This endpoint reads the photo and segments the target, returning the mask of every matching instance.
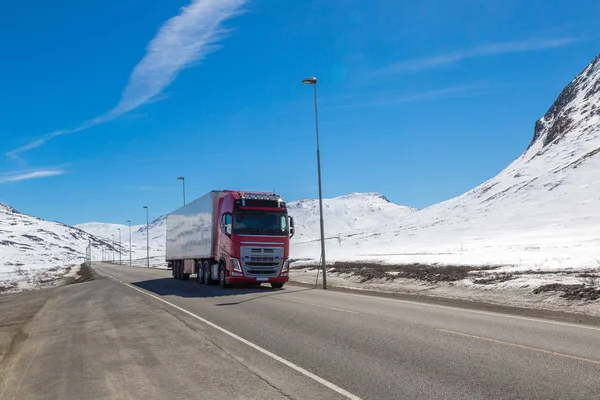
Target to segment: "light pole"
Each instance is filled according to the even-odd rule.
[[[121,236],[121,228],[118,228],[119,234],[119,250],[118,248],[119,256],[119,264],[122,265],[122,260],[121,243],[122,245]]]
[[[318,120],[317,97],[316,87],[317,85],[317,77],[304,78],[301,83],[306,84],[313,85],[316,128],[317,159],[318,175],[319,204],[320,218],[321,251],[321,257],[323,280],[323,289],[327,289],[326,267],[325,246],[323,215],[322,187],[321,174],[320,153]]]
[[[115,249],[115,247],[114,234],[111,234],[112,238],[112,250],[111,255],[112,253],[112,258],[111,263],[114,263],[115,257],[114,253]]]
[[[182,181],[183,193],[183,203],[184,207],[186,205],[185,194],[185,178],[183,177],[178,177],[177,180],[181,180]]]
[[[131,231],[131,222],[132,221],[128,220],[129,230],[129,265],[131,268],[132,264],[132,251],[131,238],[132,240]]]
[[[147,268],[149,268],[149,219],[148,208],[147,206],[143,206],[144,209],[146,209],[146,218],[147,224],[146,224],[147,248]]]

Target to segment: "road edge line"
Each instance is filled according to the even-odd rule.
[[[99,271],[92,267],[100,275],[109,278],[126,286],[147,296],[164,303],[190,316],[244,344],[281,363],[330,389],[347,398],[353,400],[363,400],[355,395],[317,375],[289,361],[234,333],[214,323],[187,310],[148,292],[116,278],[108,274]]]

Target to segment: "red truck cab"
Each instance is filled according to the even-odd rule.
[[[250,193],[235,191],[226,191],[224,196],[220,198],[218,207],[220,220],[217,240],[213,243],[213,254],[218,256],[219,272],[218,279],[221,285],[228,285],[232,283],[269,283],[275,288],[281,288],[289,279],[289,246],[290,238],[293,234],[293,219],[288,216],[286,205],[279,195],[267,193]]]

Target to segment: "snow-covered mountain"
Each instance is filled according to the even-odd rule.
[[[95,236],[104,238],[110,241],[114,240],[117,247],[120,239],[123,250],[121,254],[121,259],[124,264],[129,262],[129,225],[97,222],[89,222],[75,225],[76,228],[83,230]],[[166,216],[166,215],[164,215],[150,222],[148,226],[150,234],[149,238],[150,252],[149,250],[151,266],[165,266]],[[135,225],[131,227],[131,253],[132,263],[136,265],[146,265],[147,248],[146,225]],[[119,254],[114,254],[110,253],[107,258],[112,259],[113,256],[117,262],[119,259]],[[93,258],[98,259],[102,257],[101,253],[96,253]]]
[[[343,196],[323,200],[323,208],[325,236],[329,238],[352,233],[371,231],[382,225],[398,221],[414,213],[416,209],[395,204],[391,202],[382,194],[374,193],[353,193]],[[319,200],[307,199],[297,201],[291,202],[287,205],[289,214],[294,218],[296,231],[296,235],[292,242],[297,243],[320,239],[319,212]]]
[[[594,267],[600,265],[600,113],[600,54],[565,88],[545,115],[536,123],[532,142],[521,156],[495,177],[463,195],[424,209],[367,234],[350,236],[328,243],[328,259],[348,259],[367,258],[398,262],[439,262],[469,264],[506,264],[536,268],[559,268]],[[318,259],[318,248],[313,244],[307,244],[296,249],[303,256]]]
[[[76,228],[83,230],[91,234],[99,237],[110,238],[114,235],[117,241],[119,236],[119,228],[122,237],[128,237],[129,225],[98,222],[90,222],[86,223],[75,225]],[[131,227],[132,233],[135,232],[143,227],[145,228],[145,225],[135,225]]]
[[[11,207],[0,203],[0,293],[4,290],[15,290],[38,286],[42,283],[48,282],[63,275],[69,266],[77,265],[84,261],[86,248],[90,242],[94,248],[112,249],[111,244],[82,230],[64,225],[60,223],[46,221],[36,217],[20,213]]]

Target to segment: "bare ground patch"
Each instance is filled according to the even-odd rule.
[[[414,264],[395,265],[374,263],[356,262],[336,262],[328,266],[328,273],[344,278],[349,276],[358,278],[358,284],[394,282],[397,278],[409,279],[434,284],[458,282],[467,279],[476,285],[495,285],[528,276],[536,275],[542,279],[547,278],[549,283],[541,286],[533,290],[533,294],[540,294],[550,292],[562,293],[560,297],[567,300],[581,300],[590,301],[600,299],[600,273],[598,269],[576,270],[564,269],[560,270],[538,271],[531,270],[514,272],[495,271],[501,266],[465,266]],[[557,276],[579,279],[581,283],[573,284],[556,283]],[[292,269],[319,269],[321,265],[313,264],[292,265]]]
[[[563,292],[559,297],[569,300],[587,300],[587,301],[600,299],[600,290],[594,287],[583,284],[567,284],[553,283],[540,286],[533,291],[534,294],[539,294],[549,292]]]
[[[364,283],[377,279],[383,279],[387,281],[392,281],[398,278],[414,279],[431,283],[450,282],[454,282],[459,281],[471,276],[475,273],[483,272],[492,270],[499,267],[487,266],[481,267],[459,266],[444,266],[420,264],[419,263],[394,265],[371,263],[337,262],[328,267],[328,273],[349,274],[360,277],[360,283]],[[318,268],[318,265],[305,265],[291,268]]]

